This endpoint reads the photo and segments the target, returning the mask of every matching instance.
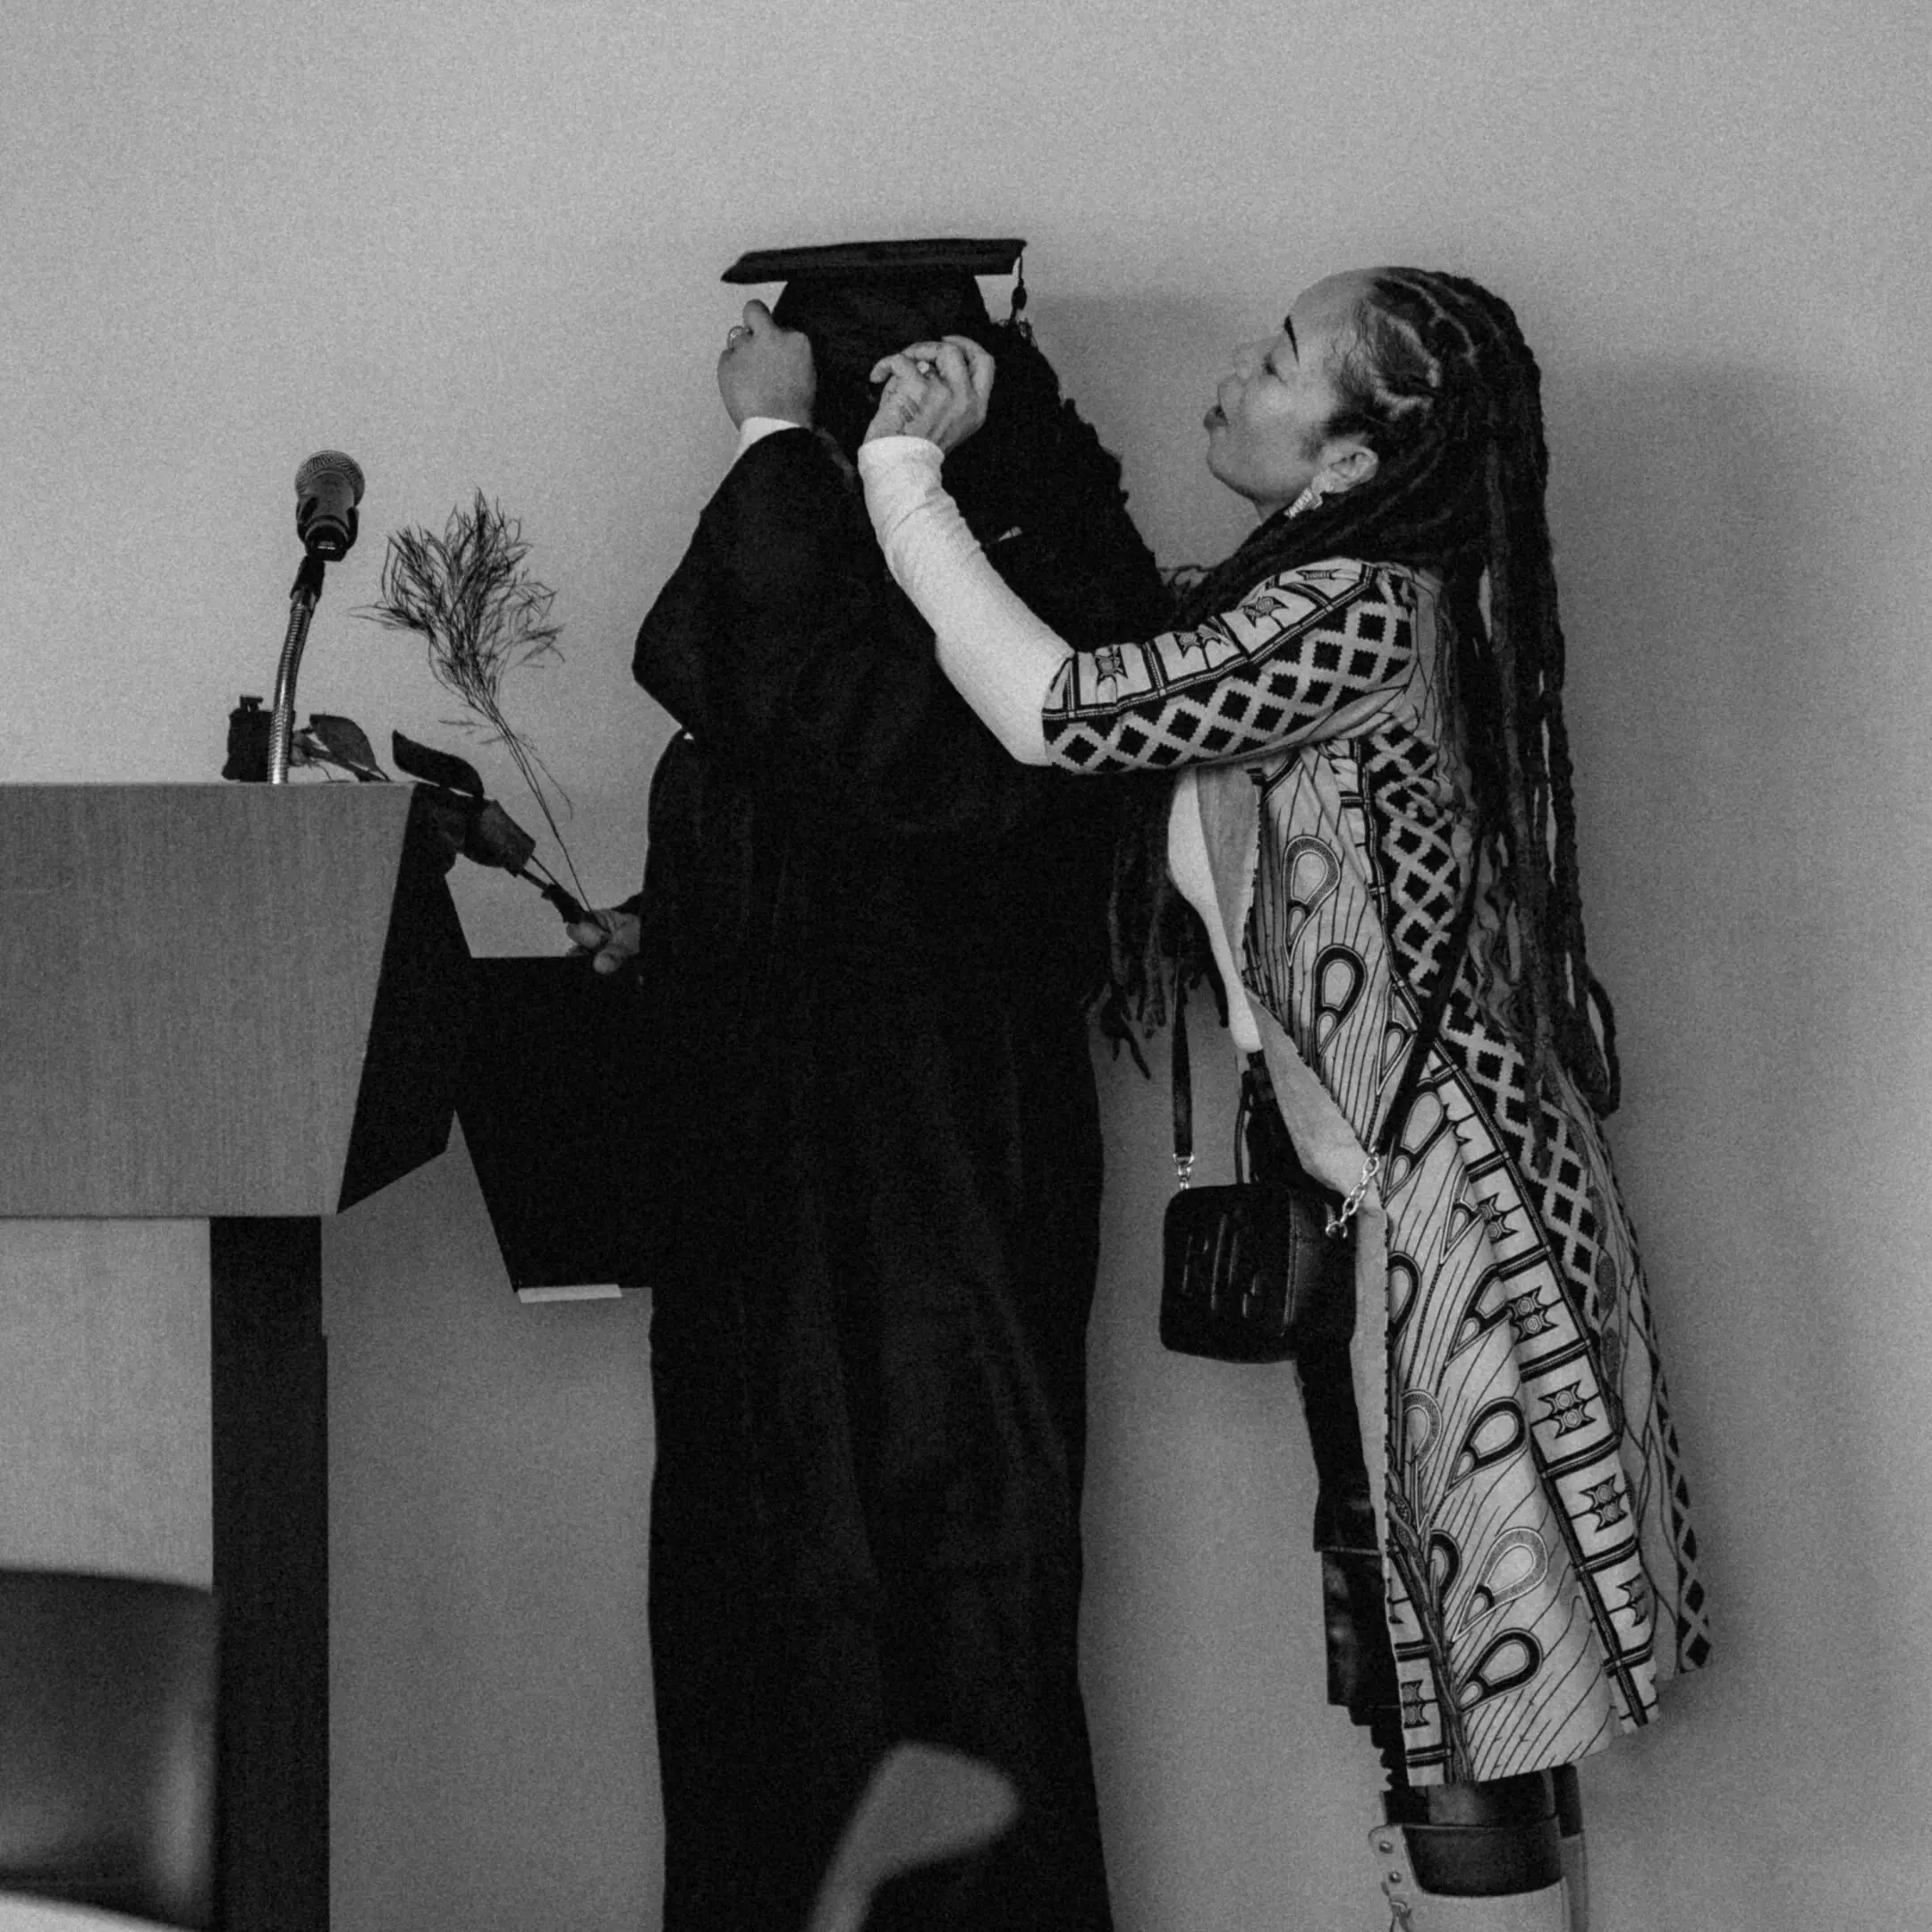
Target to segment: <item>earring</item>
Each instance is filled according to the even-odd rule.
[[[1316,508],[1325,500],[1325,494],[1318,484],[1311,482],[1289,506],[1286,514],[1290,520]]]

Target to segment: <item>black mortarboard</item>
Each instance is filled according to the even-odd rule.
[[[802,332],[811,341],[816,377],[815,423],[851,457],[874,417],[877,394],[869,378],[876,363],[916,341],[953,334],[970,336],[995,355],[999,369],[984,426],[947,457],[946,484],[971,530],[994,549],[995,566],[1023,599],[1071,640],[1095,643],[1157,629],[1168,598],[1152,557],[1126,513],[1119,465],[1063,397],[1057,376],[1024,325],[1023,241],[954,237],[757,250],[740,257],[721,277],[726,284],[784,284],[771,310],[780,326]],[[991,321],[976,277],[1017,275],[1007,321]]]
[[[871,369],[880,359],[920,338],[953,333],[981,334],[990,320],[976,276],[1013,274],[1025,244],[1019,239],[941,238],[888,242],[866,242],[751,251],[740,257],[721,277],[727,284],[785,284],[772,312],[780,326],[803,331],[812,341],[819,376],[821,419],[843,444],[854,444],[870,411],[866,387]],[[1023,284],[1014,293],[1014,314],[1024,309]]]
[[[1026,243],[1021,239],[941,238],[888,242],[865,242],[751,251],[741,256],[721,277],[726,284],[745,284],[831,277],[844,281],[1011,274]]]

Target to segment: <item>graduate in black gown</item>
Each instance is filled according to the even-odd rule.
[[[902,1738],[953,1745],[999,1766],[1022,1801],[1017,1827],[973,1861],[889,1886],[869,1925],[1079,1932],[1110,1925],[1087,1728],[1077,1674],[1086,1326],[1095,1279],[1101,1165],[1087,1013],[1106,977],[1106,903],[1115,793],[1011,761],[936,669],[930,632],[886,572],[849,461],[872,411],[871,365],[911,337],[970,331],[1001,355],[996,416],[950,483],[1007,580],[1058,627],[1089,640],[1139,634],[1157,619],[1163,589],[1106,454],[1022,329],[990,323],[973,274],[1011,267],[1015,243],[978,254],[916,244],[747,258],[727,279],[787,282],[775,311],[749,302],[718,367],[741,449],[638,634],[635,675],[682,726],[653,778],[645,892],[601,964],[635,945],[670,1047],[648,1072],[679,1126],[665,1172],[649,1175],[656,1439],[649,1605],[666,1833],[665,1932],[759,1932],[801,1926],[842,1824],[875,1763]]]

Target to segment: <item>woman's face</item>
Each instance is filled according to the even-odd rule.
[[[1357,438],[1329,439],[1325,433],[1340,400],[1331,373],[1341,340],[1350,329],[1368,277],[1356,273],[1327,278],[1297,297],[1276,335],[1236,347],[1231,372],[1217,384],[1216,402],[1206,414],[1208,468],[1220,481],[1253,502],[1263,517],[1292,502],[1318,478],[1331,493],[1365,480],[1374,467],[1374,454]]]

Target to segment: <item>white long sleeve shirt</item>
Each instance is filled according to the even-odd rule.
[[[941,482],[942,451],[925,438],[896,436],[864,444],[858,455],[868,505],[892,573],[934,630],[938,659],[948,678],[1009,752],[1022,763],[1050,763],[1042,722],[1050,692],[1072,649],[1017,597],[994,570]],[[1242,1053],[1258,1050],[1261,1042],[1217,905],[1199,810],[1195,767],[1189,767],[1177,776],[1168,822],[1168,864],[1175,885],[1203,918],[1227,996],[1231,1035]]]

